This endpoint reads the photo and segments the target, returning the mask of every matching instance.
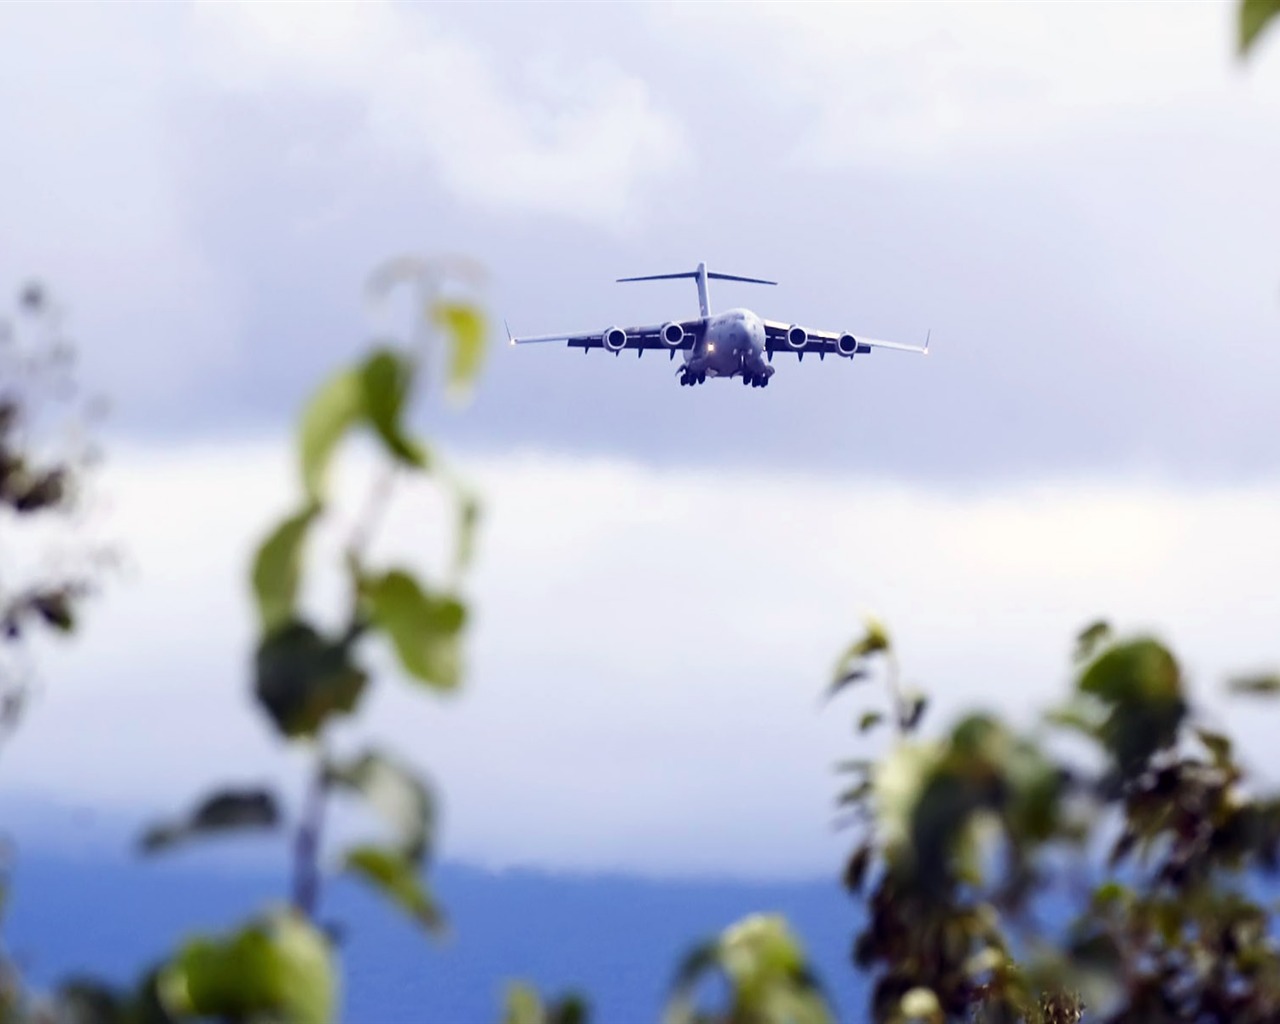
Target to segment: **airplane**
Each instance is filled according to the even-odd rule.
[[[709,378],[740,378],[745,386],[765,387],[776,370],[771,364],[775,352],[793,352],[801,361],[806,353],[816,353],[821,360],[831,353],[848,359],[881,348],[928,354],[929,332],[923,347],[853,336],[849,331],[834,332],[808,329],[800,325],[762,319],[749,309],[735,308],[713,315],[710,311],[708,283],[711,279],[773,285],[777,282],[708,271],[704,261],[693,271],[617,279],[618,283],[693,278],[696,282],[701,316],[697,318],[648,326],[626,327],[611,326],[599,332],[514,337],[507,326],[510,345],[565,341],[570,348],[582,348],[585,354],[594,348],[617,354],[632,348],[640,358],[647,350],[667,351],[673,361],[677,352],[683,352],[683,364],[677,371],[682,386],[702,384]]]

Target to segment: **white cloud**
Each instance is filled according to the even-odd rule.
[[[618,226],[632,223],[645,186],[680,169],[683,140],[680,124],[667,112],[656,109],[647,84],[595,56],[552,62],[544,55],[526,56],[513,66],[473,41],[439,27],[423,8],[381,3],[311,5],[209,3],[198,6],[202,68],[223,87],[274,95],[296,90],[330,100],[357,104],[363,112],[364,134],[353,142],[371,143],[396,156],[431,164],[452,194],[499,211],[551,213],[586,222]]]
[[[0,12],[0,136],[7,157],[0,164],[0,287],[7,289],[32,275],[41,277],[73,305],[78,338],[97,386],[157,398],[200,379],[236,355],[237,294],[191,233],[175,167],[170,118],[182,69],[179,48],[159,42],[171,26],[163,9],[78,6],[74,10],[6,4]]]
[[[650,9],[670,38],[696,41],[711,35],[723,41],[707,55],[721,55],[723,73],[742,76],[744,89],[756,89],[760,102],[791,113],[806,127],[796,155],[828,166],[855,163],[917,166],[932,159],[1031,153],[1048,141],[1109,129],[1150,130],[1166,114],[1192,118],[1243,113],[1261,134],[1280,108],[1280,66],[1259,58],[1246,68],[1234,64],[1235,4],[1022,4],[1005,2],[937,3],[924,7],[889,3],[814,4],[762,2],[745,5],[662,5]],[[754,56],[748,63],[738,59],[745,46]]]
[[[464,694],[443,701],[387,679],[346,741],[377,733],[434,775],[445,793],[445,850],[483,863],[751,874],[829,871],[846,837],[831,835],[832,759],[849,753],[853,704],[821,710],[817,698],[831,663],[865,607],[884,614],[897,634],[907,673],[933,693],[941,719],[975,701],[1023,717],[1061,694],[1072,631],[1097,613],[1168,632],[1206,700],[1223,673],[1280,659],[1274,642],[1280,550],[1272,525],[1280,508],[1280,485],[1192,494],[1153,486],[1028,485],[980,494],[955,494],[861,480],[657,471],[626,463],[527,454],[466,460],[489,502],[477,573],[473,671]],[[130,812],[183,806],[207,781],[284,776],[297,791],[299,760],[280,755],[247,698],[252,621],[244,578],[251,543],[272,517],[288,509],[294,472],[282,446],[245,446],[119,451],[112,470],[113,520],[135,555],[137,579],[108,593],[81,640],[46,663],[50,685],[5,758],[4,790]],[[379,556],[406,552],[427,564],[440,555],[440,508],[427,492],[409,485],[385,525]],[[1268,722],[1232,715],[1254,753],[1267,751]],[[317,608],[332,607],[333,573],[307,598]],[[355,455],[346,461],[345,490],[368,469]],[[318,555],[342,533],[341,521],[320,543]]]

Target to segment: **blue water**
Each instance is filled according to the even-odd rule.
[[[323,916],[345,924],[343,1019],[348,1024],[481,1024],[500,1020],[504,981],[521,977],[552,993],[573,987],[589,995],[596,1024],[638,1024],[657,1020],[671,975],[687,948],[755,910],[785,913],[802,938],[844,1020],[861,1020],[866,988],[847,959],[859,912],[835,882],[759,884],[724,882],[653,882],[624,877],[559,876],[534,872],[490,873],[458,865],[441,865],[430,876],[452,922],[453,938],[443,945],[432,942],[371,895],[347,883],[327,891]],[[6,930],[10,946],[36,984],[49,984],[73,969],[120,981],[128,980],[190,930],[231,926],[268,900],[278,900],[286,891],[284,877],[258,868],[97,860],[25,851],[18,864]]]

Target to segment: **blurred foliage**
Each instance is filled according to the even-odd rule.
[[[846,863],[846,886],[868,908],[867,922],[854,941],[853,961],[874,978],[870,1010],[874,1021],[1052,1021],[1081,1019],[1113,1021],[1280,1021],[1280,950],[1274,940],[1270,906],[1258,900],[1249,882],[1280,870],[1280,797],[1262,793],[1235,755],[1230,737],[1207,727],[1189,699],[1183,671],[1173,652],[1151,636],[1118,637],[1104,624],[1093,624],[1077,637],[1073,684],[1066,703],[1046,716],[1042,732],[1022,735],[993,715],[969,713],[934,738],[922,738],[918,721],[902,728],[884,758],[846,763],[859,782],[841,800],[854,808],[864,836]],[[858,664],[841,663],[841,673],[870,677],[874,658],[889,658],[891,644],[863,637]],[[1058,931],[1037,922],[1036,909],[1072,905],[1078,916]],[[1055,731],[1085,739],[1091,750],[1072,759],[1051,753]],[[1249,693],[1271,692],[1251,683]],[[885,636],[875,625],[867,637]]]
[[[725,930],[717,939],[696,948],[688,955],[677,973],[665,1016],[665,1024],[830,1024],[834,1019],[821,986],[807,964],[802,947],[781,916],[754,914]],[[697,1009],[697,986],[713,977],[727,983],[727,1006],[715,1011]]]
[[[1280,0],[1241,0],[1238,9],[1238,47],[1241,55],[1247,54],[1257,42],[1264,30],[1280,12]]]
[[[843,762],[839,807],[861,834],[844,867],[844,886],[866,913],[850,957],[872,982],[864,1019],[880,1022],[1072,1024],[1077,1021],[1280,1023],[1280,949],[1256,880],[1280,871],[1280,796],[1264,793],[1237,757],[1231,737],[1209,727],[1189,697],[1183,670],[1173,651],[1153,635],[1118,636],[1100,619],[1076,636],[1070,692],[1033,730],[1019,730],[993,713],[973,711],[927,736],[928,697],[902,682],[895,644],[884,624],[871,619],[838,659],[826,697],[848,697],[880,675],[889,707],[862,708],[855,719],[856,742],[872,746],[890,730],[889,749]],[[28,992],[12,962],[0,950],[0,1024],[330,1024],[340,1016],[343,971],[333,928],[320,922],[327,810],[341,796],[361,803],[381,821],[387,837],[337,851],[329,869],[358,879],[433,936],[447,921],[425,878],[436,840],[436,793],[414,766],[375,745],[347,760],[331,755],[328,736],[337,723],[357,714],[372,685],[371,647],[381,644],[417,691],[444,695],[464,685],[469,608],[461,587],[473,553],[482,504],[409,424],[433,351],[443,349],[443,390],[455,403],[469,396],[484,360],[488,327],[482,308],[464,293],[483,278],[473,263],[404,259],[382,265],[368,283],[372,301],[406,285],[413,295],[409,344],[377,339],[364,358],[323,380],[301,412],[296,440],[299,496],[294,508],[264,534],[248,569],[259,629],[252,662],[252,694],[275,736],[310,758],[309,782],[292,814],[274,790],[255,785],[220,785],[186,812],[155,824],[139,838],[139,852],[154,856],[202,839],[253,830],[289,833],[293,880],[290,904],[264,908],[225,934],[191,934],[128,988],[74,975],[44,997]],[[16,316],[0,320],[0,515],[16,521],[71,509],[88,461],[51,453],[36,439],[39,403],[73,393],[59,310],[40,286],[22,291]],[[760,912],[689,951],[673,977],[665,1024],[830,1024],[836,1013],[784,918]],[[304,611],[309,544],[332,510],[331,463],[356,433],[374,441],[385,465],[340,556],[347,586],[346,617],[328,628]],[[370,565],[368,548],[402,472],[436,485],[454,506],[449,575],[429,582],[404,564]],[[0,590],[0,625],[9,648],[38,628],[64,633],[74,630],[91,575],[81,567]],[[525,983],[512,983],[502,1009],[502,1024],[588,1024],[590,1003],[576,992],[549,1001]],[[1280,0],[1242,0],[1237,9],[1239,54],[1247,55],[1280,12]],[[0,731],[13,727],[21,711],[27,678],[0,664]],[[1230,693],[1262,700],[1280,693],[1280,672],[1231,679]],[[1088,754],[1056,754],[1052,739],[1069,736],[1084,743]],[[1073,911],[1065,925],[1043,922],[1055,900]]]

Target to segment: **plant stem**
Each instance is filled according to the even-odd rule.
[[[294,844],[294,859],[293,900],[295,908],[309,919],[314,918],[320,891],[319,855],[323,831],[328,785],[327,759],[320,753],[308,789]]]

